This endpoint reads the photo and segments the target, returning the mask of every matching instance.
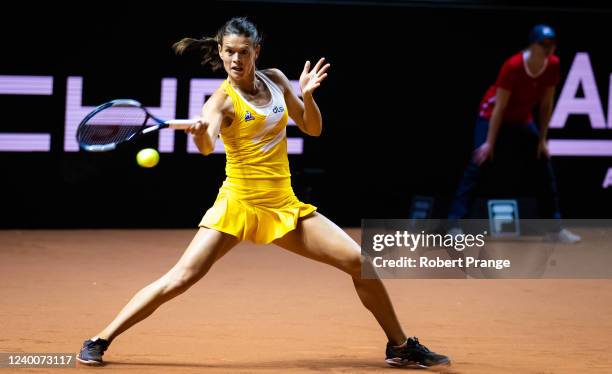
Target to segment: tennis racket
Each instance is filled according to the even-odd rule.
[[[143,135],[166,128],[184,130],[197,123],[197,120],[162,120],[153,115],[138,101],[129,99],[118,99],[100,105],[85,117],[78,126],[76,137],[81,149],[92,152],[101,152],[113,150],[120,144],[131,141]]]

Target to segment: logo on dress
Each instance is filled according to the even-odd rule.
[[[255,118],[251,113],[250,111],[246,111],[245,115],[244,120],[247,121],[255,120]]]
[[[281,113],[285,111],[283,110],[285,110],[283,106],[275,106],[273,109],[273,113]]]

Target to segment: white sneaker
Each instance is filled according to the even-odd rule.
[[[577,243],[583,239],[578,235],[573,233],[564,227],[563,229],[558,232],[553,233],[549,233],[545,235],[544,240],[548,242],[569,243]]]

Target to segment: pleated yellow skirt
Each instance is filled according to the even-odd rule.
[[[215,202],[211,208],[207,210],[199,226],[214,229],[234,236],[241,240],[248,240],[260,244],[269,243],[297,227],[298,219],[314,212],[317,208],[312,205],[301,202],[295,195],[291,186],[290,177],[279,180],[263,180],[232,178],[228,177],[222,184]]]

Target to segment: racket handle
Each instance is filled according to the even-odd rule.
[[[165,122],[168,126],[168,128],[179,130],[184,130],[192,126],[193,125],[197,124],[197,120],[189,119],[185,120],[170,120]]]

